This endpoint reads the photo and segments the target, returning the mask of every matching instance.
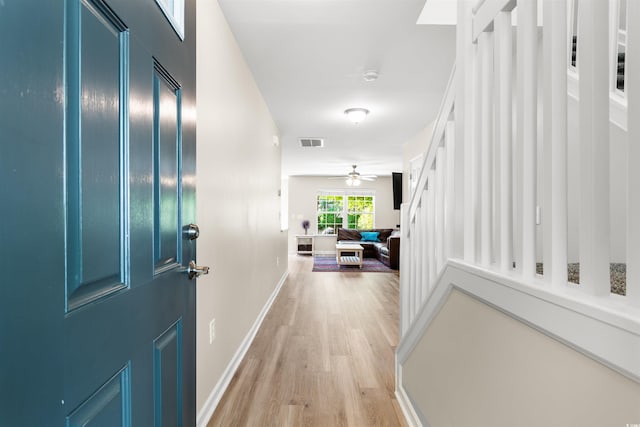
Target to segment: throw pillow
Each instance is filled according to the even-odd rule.
[[[380,242],[379,238],[378,237],[380,233],[378,232],[360,232],[361,238],[362,241],[379,242]]]

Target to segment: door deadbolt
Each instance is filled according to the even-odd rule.
[[[194,240],[198,238],[200,234],[200,232],[199,227],[195,224],[191,223],[184,227],[184,236],[190,240]]]

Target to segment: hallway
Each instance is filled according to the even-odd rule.
[[[398,298],[399,282],[397,273],[312,273],[313,257],[289,256],[289,275],[255,339],[207,426],[405,426],[404,419],[394,395],[394,360],[398,337]]]

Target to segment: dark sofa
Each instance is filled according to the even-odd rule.
[[[400,240],[400,234],[392,229],[375,229],[359,230],[339,228],[337,234],[337,239],[338,243],[355,243],[360,244],[363,248],[363,257],[376,258],[392,269],[399,270]],[[367,241],[363,241],[360,232],[379,232],[378,242]]]

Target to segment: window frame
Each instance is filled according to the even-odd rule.
[[[371,228],[375,228],[375,213],[376,209],[375,204],[376,202],[375,191],[371,190],[319,190],[316,195],[316,233],[319,235],[337,235],[337,228],[357,229],[369,229],[367,228],[349,228],[349,215],[371,215]],[[320,197],[334,197],[341,200],[342,207],[338,215],[342,222],[333,222],[334,228],[334,233],[328,234],[323,231],[330,226],[328,222],[319,222],[320,215],[337,212],[333,210],[321,210]],[[372,208],[370,212],[349,211],[349,199],[354,197],[371,197]],[[321,230],[321,225],[325,226]]]
[[[154,0],[165,16],[167,20],[178,36],[183,42],[185,35],[185,0]]]

